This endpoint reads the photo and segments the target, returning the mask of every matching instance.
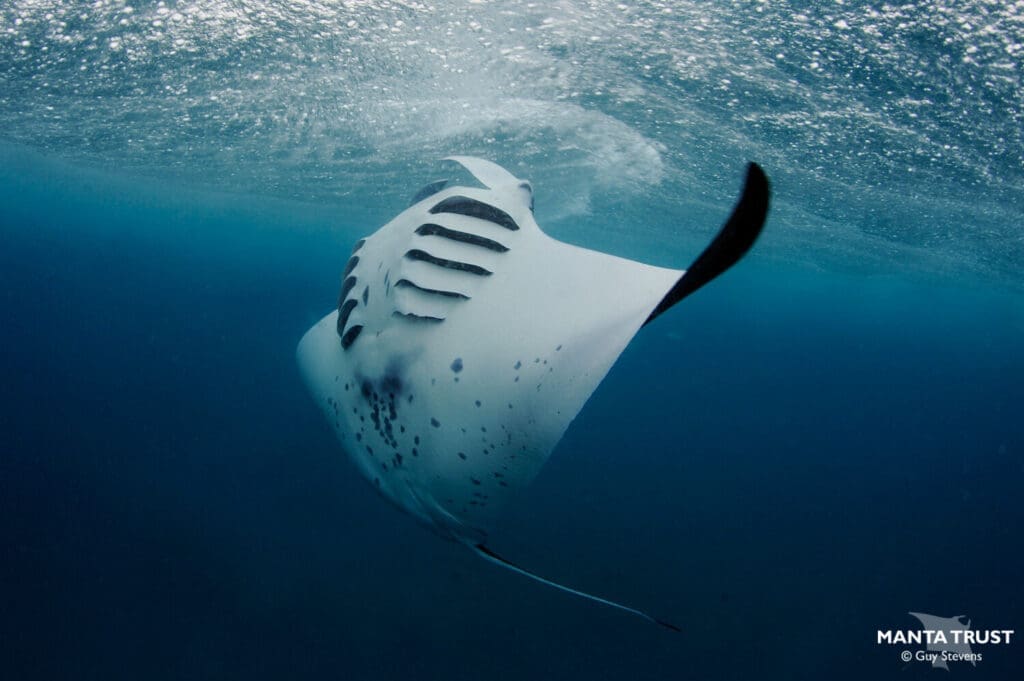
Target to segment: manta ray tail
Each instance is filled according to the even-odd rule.
[[[603,604],[636,615],[670,630],[677,632],[682,631],[679,627],[673,624],[657,618],[640,610],[629,607],[552,581],[528,571],[495,553],[481,543],[473,546],[473,548],[479,556],[486,560],[541,583],[571,594]]]
[[[769,206],[770,188],[767,177],[759,165],[751,162],[748,166],[746,179],[742,194],[729,218],[714,239],[690,266],[645,321],[645,325],[698,289],[724,272],[739,260],[752,246],[763,228]]]

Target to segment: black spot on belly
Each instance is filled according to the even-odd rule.
[[[362,294],[362,299],[364,306],[368,304],[368,297],[369,293],[368,286],[364,288],[364,290]]]
[[[414,443],[417,445],[421,444],[420,443],[420,438],[418,435],[414,437]]]
[[[522,364],[521,361],[517,361],[514,366],[515,371],[520,369]]]
[[[399,370],[397,366],[390,366],[381,381],[381,387],[383,391],[392,395],[401,393],[403,386],[403,382]]]
[[[456,358],[450,365],[451,370],[456,373],[460,372],[463,368],[463,362],[461,358]]]
[[[436,428],[440,428],[440,423],[437,419],[432,417],[430,420],[432,426]]]
[[[563,346],[561,344],[557,346],[555,350],[557,352],[561,350]]]
[[[481,402],[480,400],[476,400],[475,403],[476,406],[479,407],[481,406]]]
[[[473,484],[475,485],[479,485],[481,484],[480,480],[471,477],[470,479]]]
[[[459,459],[466,460],[467,458],[466,454],[462,452],[458,452]]]
[[[356,436],[356,441],[359,442],[362,440],[362,436],[360,433],[356,433],[355,438]]]

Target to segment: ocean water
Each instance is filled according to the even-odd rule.
[[[1005,2],[466,3],[62,2],[12,0],[0,8],[0,676],[12,679],[523,679],[939,678],[947,672],[899,660],[905,646],[877,644],[877,630],[919,629],[910,611],[969,618],[974,629],[1021,629],[1024,615],[1021,489],[1024,484],[1024,87],[1024,5]],[[546,576],[653,612],[680,625],[681,635],[529,582],[432,535],[380,499],[346,459],[300,383],[293,352],[302,333],[333,306],[350,245],[397,214],[450,153],[486,156],[534,183],[539,225],[561,240],[665,266],[686,267],[728,215],[747,160],[760,161],[773,181],[773,207],[761,241],[739,265],[640,332],[570,428],[539,477],[504,514],[489,543],[499,552]],[[1017,679],[1024,640],[978,647],[978,663],[950,662],[951,678]]]

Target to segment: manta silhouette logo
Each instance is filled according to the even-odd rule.
[[[930,662],[931,666],[948,669],[948,662],[969,662],[974,665],[983,659],[983,654],[972,649],[972,645],[997,645],[1010,643],[1015,632],[1011,629],[972,629],[970,620],[963,615],[947,618],[922,613],[910,612],[920,623],[922,628],[903,630],[876,630],[876,641],[877,645],[925,645],[924,649],[917,650],[905,649],[901,652],[901,661],[906,662]]]

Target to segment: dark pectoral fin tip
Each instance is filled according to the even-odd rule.
[[[742,192],[729,217],[712,241],[694,261],[672,288],[653,310],[644,324],[648,323],[686,297],[699,289],[734,265],[751,248],[763,229],[770,202],[770,185],[766,175],[758,164],[749,162]]]

